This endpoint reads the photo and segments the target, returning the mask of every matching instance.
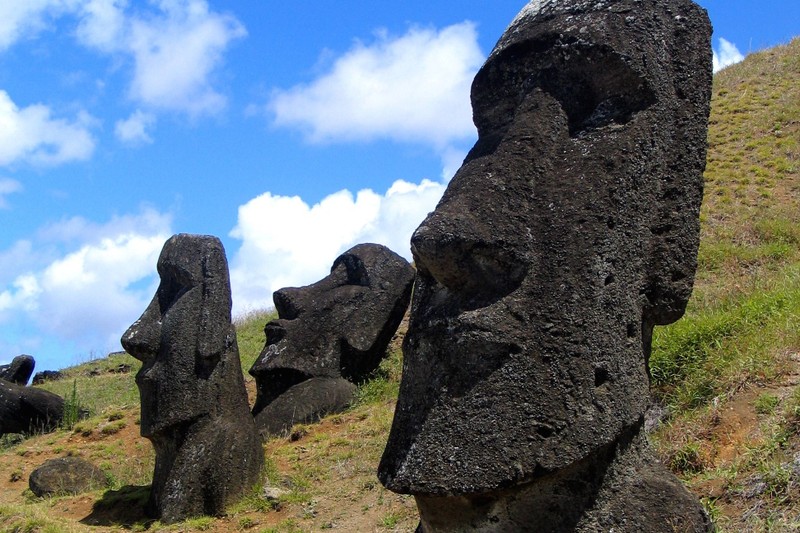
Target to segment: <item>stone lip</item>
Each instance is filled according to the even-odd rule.
[[[689,0],[532,1],[509,28],[472,83],[472,102],[479,138],[438,205],[412,236],[412,250],[418,271],[404,351],[404,368],[394,422],[379,469],[379,479],[392,491],[429,496],[487,493],[535,481],[578,462],[612,442],[643,416],[649,399],[648,364],[652,328],[682,317],[693,285],[699,239],[699,221],[711,82],[710,26],[705,11]]]
[[[266,345],[249,372],[256,378],[258,394],[252,411],[264,436],[283,431],[296,422],[310,421],[326,413],[341,411],[351,400],[356,385],[367,378],[378,366],[408,307],[415,271],[406,260],[384,246],[376,244],[360,244],[340,255],[334,262],[329,275],[314,284],[299,288],[289,287],[276,291],[273,297],[279,318],[265,325]]]

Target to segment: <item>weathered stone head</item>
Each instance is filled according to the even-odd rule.
[[[23,386],[27,384],[32,374],[35,367],[35,359],[29,355],[24,354],[14,357],[13,361],[6,365],[0,365],[0,379],[2,379]]]
[[[28,387],[4,380],[0,380],[0,435],[11,433],[34,434],[52,430],[57,428],[63,417],[64,399],[54,393],[35,387]]]
[[[478,495],[522,485],[584,461],[640,425],[648,399],[648,355],[653,325],[675,321],[684,313],[695,273],[711,79],[710,26],[705,12],[689,0],[533,0],[513,20],[473,82],[472,102],[479,138],[437,206],[411,237],[418,274],[404,351],[404,372],[393,426],[378,477],[390,490],[424,496]]]
[[[224,510],[224,505],[257,482],[263,460],[263,453],[248,406],[234,328],[231,323],[231,297],[227,263],[221,242],[215,237],[181,234],[171,237],[165,244],[157,264],[161,282],[153,299],[142,315],[121,338],[125,350],[144,363],[136,378],[141,397],[141,434],[152,441],[156,451],[156,464],[150,503],[150,511],[164,521],[170,522],[201,514],[218,514]]]
[[[334,261],[330,275],[314,284],[299,288],[284,288],[274,292],[273,299],[280,318],[270,322],[265,327],[266,345],[250,372],[257,380],[258,396],[253,410],[258,426],[266,436],[289,428],[293,424],[344,408],[352,398],[356,385],[377,368],[407,309],[415,272],[407,261],[384,246],[375,244],[360,244],[343,253]]]

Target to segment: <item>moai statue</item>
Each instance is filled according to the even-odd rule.
[[[295,423],[311,421],[325,414],[343,410],[352,400],[358,383],[364,380],[379,364],[408,307],[415,271],[407,261],[384,246],[376,244],[359,244],[336,258],[328,276],[314,284],[305,287],[280,289],[272,295],[280,319],[269,322],[265,328],[266,346],[250,371],[257,381],[257,398],[253,411],[259,429],[265,438],[286,431]]]
[[[412,249],[418,271],[404,351],[404,369],[394,421],[379,469],[379,479],[392,491],[415,495],[423,532],[468,531],[626,532],[709,531],[713,527],[698,501],[650,454],[643,432],[644,411],[649,402],[648,360],[653,326],[671,323],[683,315],[694,281],[711,83],[710,23],[705,11],[689,0],[533,0],[513,20],[472,83],[472,105],[479,138],[437,206],[412,235]]]
[[[58,427],[63,417],[65,399],[55,394],[37,387],[24,386],[4,380],[0,380],[0,436],[9,433],[33,434],[51,431]]]
[[[156,462],[148,509],[148,513],[166,523],[182,520],[193,516],[221,514],[226,506],[257,483],[263,463],[263,449],[250,412],[242,373],[235,331],[231,323],[231,294],[227,263],[222,243],[215,237],[180,234],[172,237],[164,244],[157,266],[161,281],[154,298],[142,315],[123,335],[122,344],[125,350],[144,363],[136,377],[141,397],[141,434],[152,442],[156,452]]]
[[[23,386],[27,384],[32,374],[35,367],[35,359],[29,355],[24,354],[14,357],[13,361],[6,365],[0,365],[0,379],[8,381]]]

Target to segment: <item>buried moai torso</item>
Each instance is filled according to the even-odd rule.
[[[151,440],[156,452],[156,463],[148,511],[165,522],[172,522],[203,514],[215,515],[224,512],[224,507],[257,483],[263,461],[263,451],[248,405],[234,329],[231,323],[231,299],[227,263],[221,242],[215,237],[180,234],[172,237],[166,242],[158,261],[161,282],[153,299],[142,315],[121,338],[125,350],[144,363],[136,378],[141,397],[141,434]]]
[[[258,394],[253,411],[257,425],[264,436],[279,433],[291,427],[292,423],[309,421],[324,414],[341,410],[352,400],[356,385],[377,368],[408,306],[415,270],[401,257],[384,246],[373,244],[360,244],[347,251],[336,259],[328,276],[314,284],[299,288],[286,288],[276,291],[273,298],[280,318],[265,325],[267,343],[250,372],[257,380]]]
[[[648,399],[647,359],[653,325],[675,322],[683,313],[691,291],[696,264],[711,78],[710,27],[705,13],[689,0],[530,1],[508,28],[473,82],[472,101],[479,138],[438,205],[411,237],[418,274],[404,349],[404,371],[393,425],[379,471],[380,480],[393,491],[416,494],[425,530],[447,531],[426,515],[435,499],[456,496],[523,499],[500,491],[528,485],[583,464],[637,436]],[[476,517],[471,529],[502,532],[508,523],[491,528]],[[521,529],[537,530],[532,517]],[[553,531],[570,530],[574,525],[553,527]],[[535,504],[525,516],[538,516]]]

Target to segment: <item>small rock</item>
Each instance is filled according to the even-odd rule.
[[[262,496],[265,500],[269,502],[273,502],[278,500],[289,492],[285,490],[275,487],[265,486],[263,489]]]
[[[107,479],[103,471],[92,463],[76,457],[65,457],[49,460],[32,472],[29,478],[29,488],[38,497],[63,494],[77,494],[107,486]]]

